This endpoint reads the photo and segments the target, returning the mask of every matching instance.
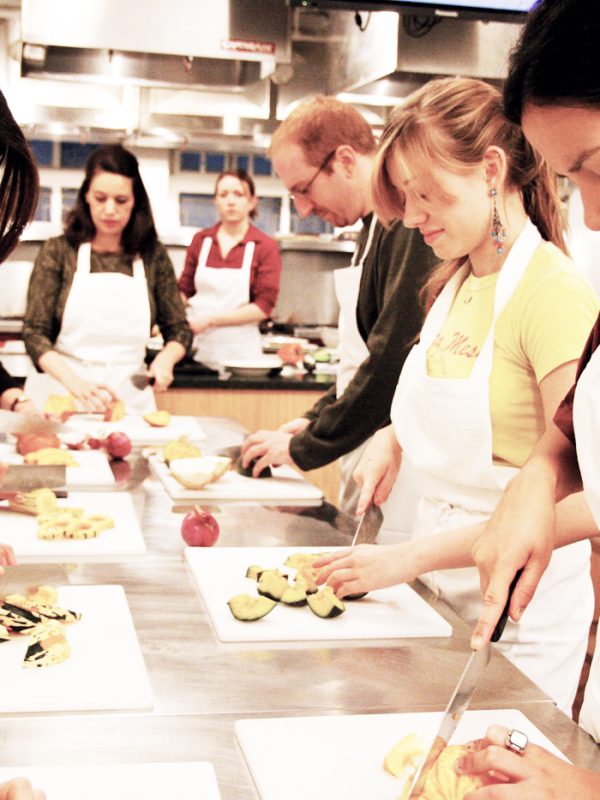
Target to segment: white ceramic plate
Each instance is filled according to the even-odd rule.
[[[235,376],[242,377],[261,377],[278,374],[283,367],[283,363],[279,357],[274,355],[264,355],[266,356],[250,359],[230,360],[223,365],[225,370]]]

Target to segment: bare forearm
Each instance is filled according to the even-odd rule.
[[[166,367],[172,368],[185,356],[186,350],[179,342],[172,341],[167,343],[157,355],[154,360]]]
[[[39,360],[39,365],[42,370],[61,383],[66,386],[69,382],[77,377],[73,371],[58,352],[51,350],[44,353]]]
[[[266,318],[265,314],[255,303],[248,303],[232,311],[211,316],[211,327],[220,327],[233,326],[252,323],[257,323]]]

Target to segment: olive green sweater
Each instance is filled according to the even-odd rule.
[[[420,330],[423,319],[423,310],[419,294],[425,280],[437,260],[418,231],[404,228],[401,222],[396,222],[388,229],[377,223],[372,246],[363,266],[357,306],[357,321],[359,330],[370,354],[361,365],[341,397],[337,400],[335,385],[304,416],[312,421],[306,430],[292,437],[289,451],[293,460],[303,470],[318,468],[333,461],[355,449],[382,427],[389,424],[391,404],[403,363]],[[371,216],[363,219],[363,228],[358,244],[359,252],[365,245]]]
[[[41,355],[52,349],[60,331],[64,309],[77,266],[77,249],[70,246],[65,237],[61,236],[50,239],[44,243],[36,259],[30,280],[23,331],[23,337],[26,349],[36,366]],[[151,257],[143,258],[151,312],[151,325],[158,324],[165,342],[177,341],[188,351],[192,341],[192,334],[186,319],[184,305],[180,297],[173,265],[163,245],[159,243]],[[117,272],[128,275],[133,275],[133,257],[122,254],[91,252],[91,272]],[[127,336],[127,319],[123,321],[123,335]]]

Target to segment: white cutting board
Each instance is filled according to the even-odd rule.
[[[102,532],[95,538],[84,540],[68,540],[46,541],[37,538],[37,522],[34,516],[0,510],[1,540],[12,547],[19,562],[35,563],[62,562],[66,560],[103,562],[116,560],[124,556],[143,555],[146,551],[146,546],[136,514],[131,495],[126,492],[86,493],[69,492],[69,497],[57,499],[58,506],[83,508],[85,514],[101,514],[113,517],[116,527]]]
[[[168,763],[104,764],[43,766],[0,767],[0,782],[19,776],[27,777],[35,788],[43,790],[48,800],[147,800],[164,800],[168,798],[185,798],[201,800],[221,800],[213,765],[207,762],[174,762]]]
[[[266,505],[320,505],[323,501],[323,492],[307,481],[295,470],[288,466],[272,468],[273,477],[257,479],[243,476],[234,469],[230,469],[220,479],[197,490],[186,489],[172,476],[167,466],[160,458],[153,456],[149,458],[151,469],[163,484],[172,499],[193,501],[203,503],[254,502]]]
[[[115,479],[105,452],[98,450],[81,450],[77,451],[68,451],[77,463],[78,467],[67,467],[65,471],[66,475],[66,489],[79,489],[93,486],[106,487],[115,486]],[[24,458],[16,452],[13,446],[5,444],[0,446],[0,461],[7,463],[20,465],[24,463]]]
[[[253,564],[284,569],[291,577],[295,571],[282,564],[291,553],[331,551],[342,548],[296,547],[215,547],[211,548],[185,548],[185,556],[219,639],[225,642],[303,641],[381,639],[408,637],[432,637],[451,636],[451,626],[416,593],[406,584],[370,592],[363,600],[346,602],[346,612],[332,619],[320,619],[307,607],[291,607],[280,604],[262,619],[252,622],[238,621],[232,615],[226,602],[233,596],[244,592],[257,597],[256,580],[244,578],[247,568]]]
[[[235,724],[236,735],[243,751],[261,800],[306,800],[331,800],[338,797],[348,800],[397,800],[402,792],[403,780],[389,775],[383,768],[383,761],[390,748],[409,733],[417,733],[430,745],[435,735],[442,716],[439,712],[387,714],[256,719],[238,720]],[[562,756],[560,752],[520,711],[513,709],[466,711],[451,742],[464,743],[483,736],[491,723],[522,730],[534,742]]]
[[[170,422],[167,426],[159,427],[154,427],[145,422],[142,415],[126,415],[124,419],[117,422],[105,422],[93,415],[78,414],[69,417],[66,424],[70,427],[88,435],[104,438],[111,433],[117,431],[127,434],[135,446],[150,445],[163,445],[184,435],[191,441],[200,441],[205,439],[206,435],[193,416],[171,415]]]
[[[65,633],[72,650],[71,655],[65,662],[45,668],[26,669],[21,666],[30,638],[25,635],[16,635],[0,646],[0,686],[10,687],[10,691],[0,692],[0,713],[76,711],[131,709],[149,709],[153,707],[153,694],[123,587],[117,585],[75,586],[60,587],[58,605],[82,614],[81,620],[65,626]]]

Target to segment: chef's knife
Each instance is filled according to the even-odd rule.
[[[132,375],[130,380],[134,387],[140,391],[145,389],[146,387],[154,385],[155,381],[154,377],[149,375],[146,373],[137,373]]]
[[[59,419],[54,419],[43,416],[12,412],[0,409],[0,432],[4,433],[15,434],[37,433],[41,434],[54,433],[67,433],[73,430],[67,426]]]
[[[435,738],[431,747],[414,777],[407,800],[416,800],[423,797],[426,781],[432,769],[441,753],[447,745],[471,699],[480,678],[490,659],[490,647],[488,643],[484,648],[472,652],[448,704]],[[516,573],[510,586],[506,603],[504,609],[491,637],[491,642],[497,642],[501,637],[507,622],[510,602],[514,588],[523,571],[522,567]]]
[[[49,488],[64,487],[66,480],[66,469],[64,465],[9,465],[0,485],[0,493],[7,493],[29,491],[41,488]]]
[[[373,543],[375,540],[381,526],[383,519],[383,515],[379,506],[372,504],[367,509],[361,516],[357,525],[351,545],[352,551],[358,543]]]

